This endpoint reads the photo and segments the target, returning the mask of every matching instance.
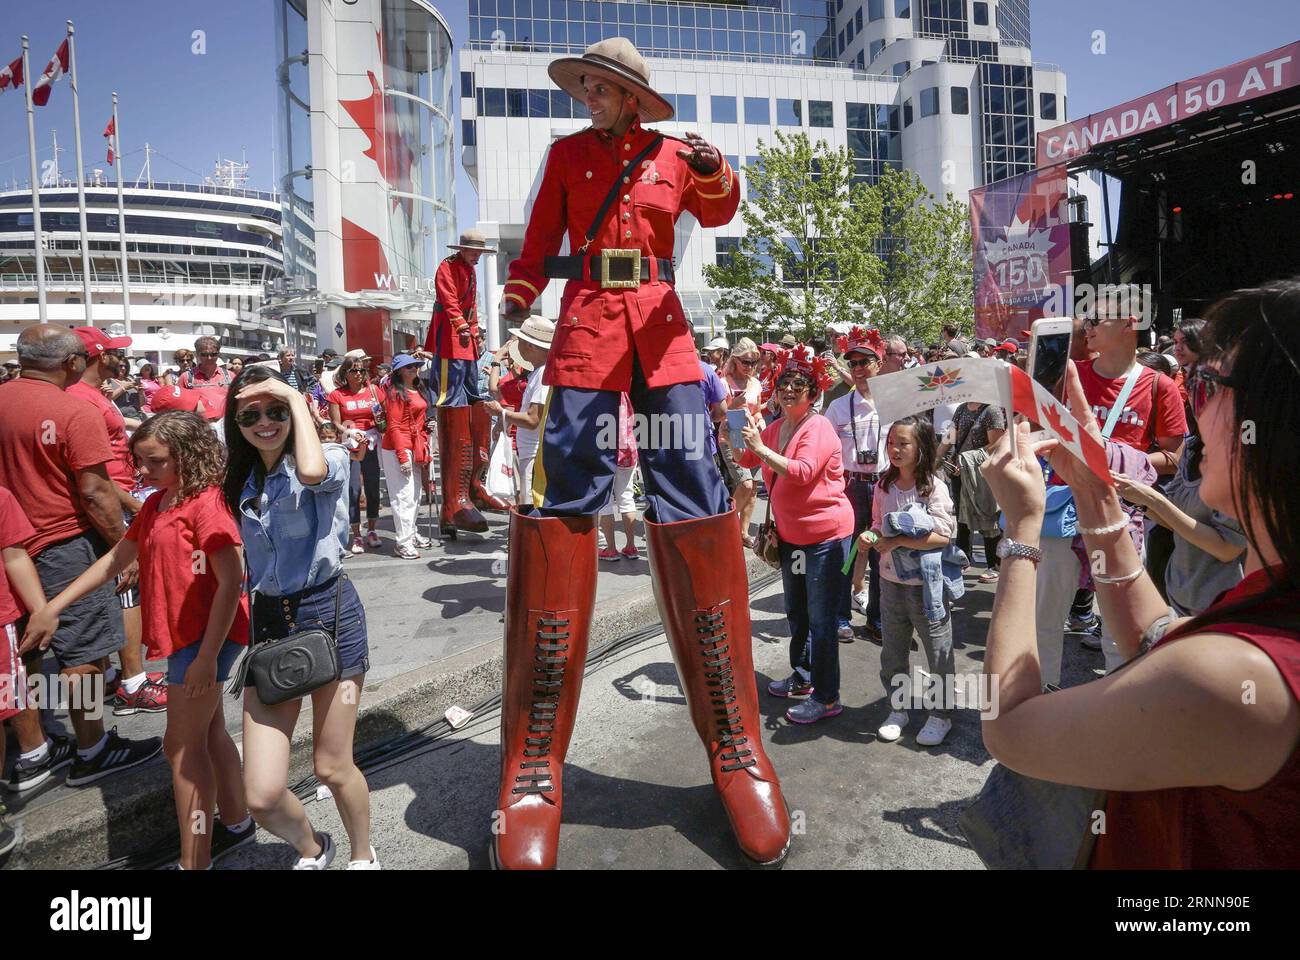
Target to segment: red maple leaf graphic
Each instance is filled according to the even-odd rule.
[[[366,72],[371,85],[371,94],[354,100],[339,100],[340,104],[370,141],[370,147],[362,153],[374,161],[383,179],[391,188],[411,193],[411,171],[415,161],[414,153],[408,145],[398,125],[397,118],[386,109],[383,90],[372,70]],[[393,204],[412,204],[411,199],[394,197]],[[379,37],[380,61],[384,62],[382,37]]]
[[[1055,407],[1051,406],[1041,406],[1040,410],[1044,417],[1045,424],[1066,443],[1073,443],[1075,439],[1072,431],[1066,427]]]

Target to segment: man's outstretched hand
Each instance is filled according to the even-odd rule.
[[[684,138],[692,149],[681,149],[677,150],[677,156],[682,159],[697,172],[706,175],[714,174],[720,169],[722,158],[717,148],[708,143],[697,132],[688,132]]]

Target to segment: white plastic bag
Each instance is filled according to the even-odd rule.
[[[513,502],[515,497],[513,459],[510,438],[507,431],[503,430],[494,445],[490,459],[485,484],[487,492],[494,497]]]

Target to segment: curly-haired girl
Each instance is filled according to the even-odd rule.
[[[184,696],[169,696],[164,750],[171,765],[181,844],[181,869],[208,869],[212,857],[253,839],[255,828],[245,804],[239,755],[225,728],[220,687],[249,637],[248,607],[241,595],[242,573],[238,528],[221,495],[226,454],[203,416],[179,410],[158,415],[145,422],[131,439],[131,449],[146,484],[158,490],[143,505],[122,540],[32,618],[27,635],[54,634],[60,613],[85,594],[108,582],[138,559],[143,616],[143,638],[151,658],[168,657],[167,684],[182,687]],[[214,802],[221,820],[212,823]]]

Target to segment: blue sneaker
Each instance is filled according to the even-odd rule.
[[[837,638],[840,643],[851,643],[854,639],[854,629],[848,621],[841,620],[838,625],[837,632]]]
[[[789,677],[783,680],[772,681],[768,686],[768,692],[773,696],[783,698],[808,696],[815,690],[811,681],[804,680],[799,673],[795,672]]]
[[[842,711],[842,707],[838,701],[831,704],[823,704],[809,697],[786,711],[786,717],[790,722],[798,724],[809,724],[839,715]]]

